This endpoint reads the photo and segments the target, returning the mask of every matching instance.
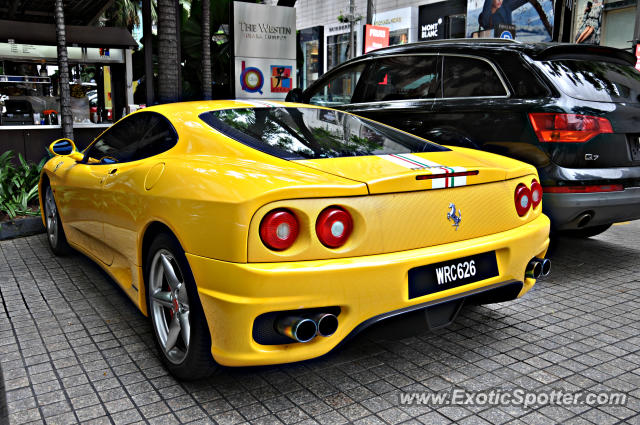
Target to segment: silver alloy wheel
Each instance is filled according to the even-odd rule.
[[[48,185],[45,195],[45,206],[46,228],[48,237],[51,245],[54,247],[57,245],[58,237],[58,220],[57,209],[53,195],[52,189]]]
[[[171,252],[165,249],[160,249],[154,255],[150,269],[149,284],[152,320],[158,340],[168,359],[175,364],[180,364],[185,358],[188,352],[190,335],[189,306],[187,291],[183,276],[178,264]]]

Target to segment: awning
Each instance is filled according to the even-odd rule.
[[[136,47],[137,44],[130,33],[125,28],[105,27],[93,27],[66,25],[66,42],[68,46],[118,48]],[[55,25],[51,24],[36,23],[4,20],[0,20],[0,42],[6,43],[9,39],[13,39],[15,43],[26,44],[49,45],[57,45]]]
[[[54,19],[54,10],[55,2],[52,0],[0,0],[0,14],[4,19],[29,22],[52,23]],[[93,24],[108,6],[112,4],[114,0],[64,0],[65,25],[89,25]]]

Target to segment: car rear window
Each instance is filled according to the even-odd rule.
[[[538,62],[547,76],[552,79],[559,89],[569,96],[581,100],[605,102],[639,102],[640,88],[640,73],[631,65],[600,61],[573,60],[564,59],[560,60],[544,61]]]
[[[255,149],[287,160],[389,154],[440,151],[450,150],[439,145],[380,124],[339,111],[325,109],[272,107],[274,108],[250,108],[215,110],[201,114],[200,118],[212,127],[229,137]]]

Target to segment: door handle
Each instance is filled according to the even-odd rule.
[[[116,174],[118,170],[119,169],[115,168],[111,170],[110,170],[108,174],[111,175]]]

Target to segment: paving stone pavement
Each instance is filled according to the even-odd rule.
[[[592,240],[559,239],[554,255],[552,275],[522,299],[497,305],[465,307],[455,323],[442,331],[428,332],[416,315],[371,328],[335,352],[320,359],[295,364],[257,368],[223,369],[213,380],[182,384],[167,374],[155,352],[148,322],[114,283],[94,263],[79,254],[57,259],[49,252],[44,235],[0,242],[0,360],[5,379],[10,423],[82,424],[267,423],[373,424],[382,423],[519,423],[536,424],[553,423],[582,424],[640,423],[640,260],[640,221],[616,226]],[[515,405],[401,405],[400,392],[445,391],[454,388],[476,391],[491,389],[509,390],[620,391],[628,395],[626,406],[543,405],[526,408]]]

